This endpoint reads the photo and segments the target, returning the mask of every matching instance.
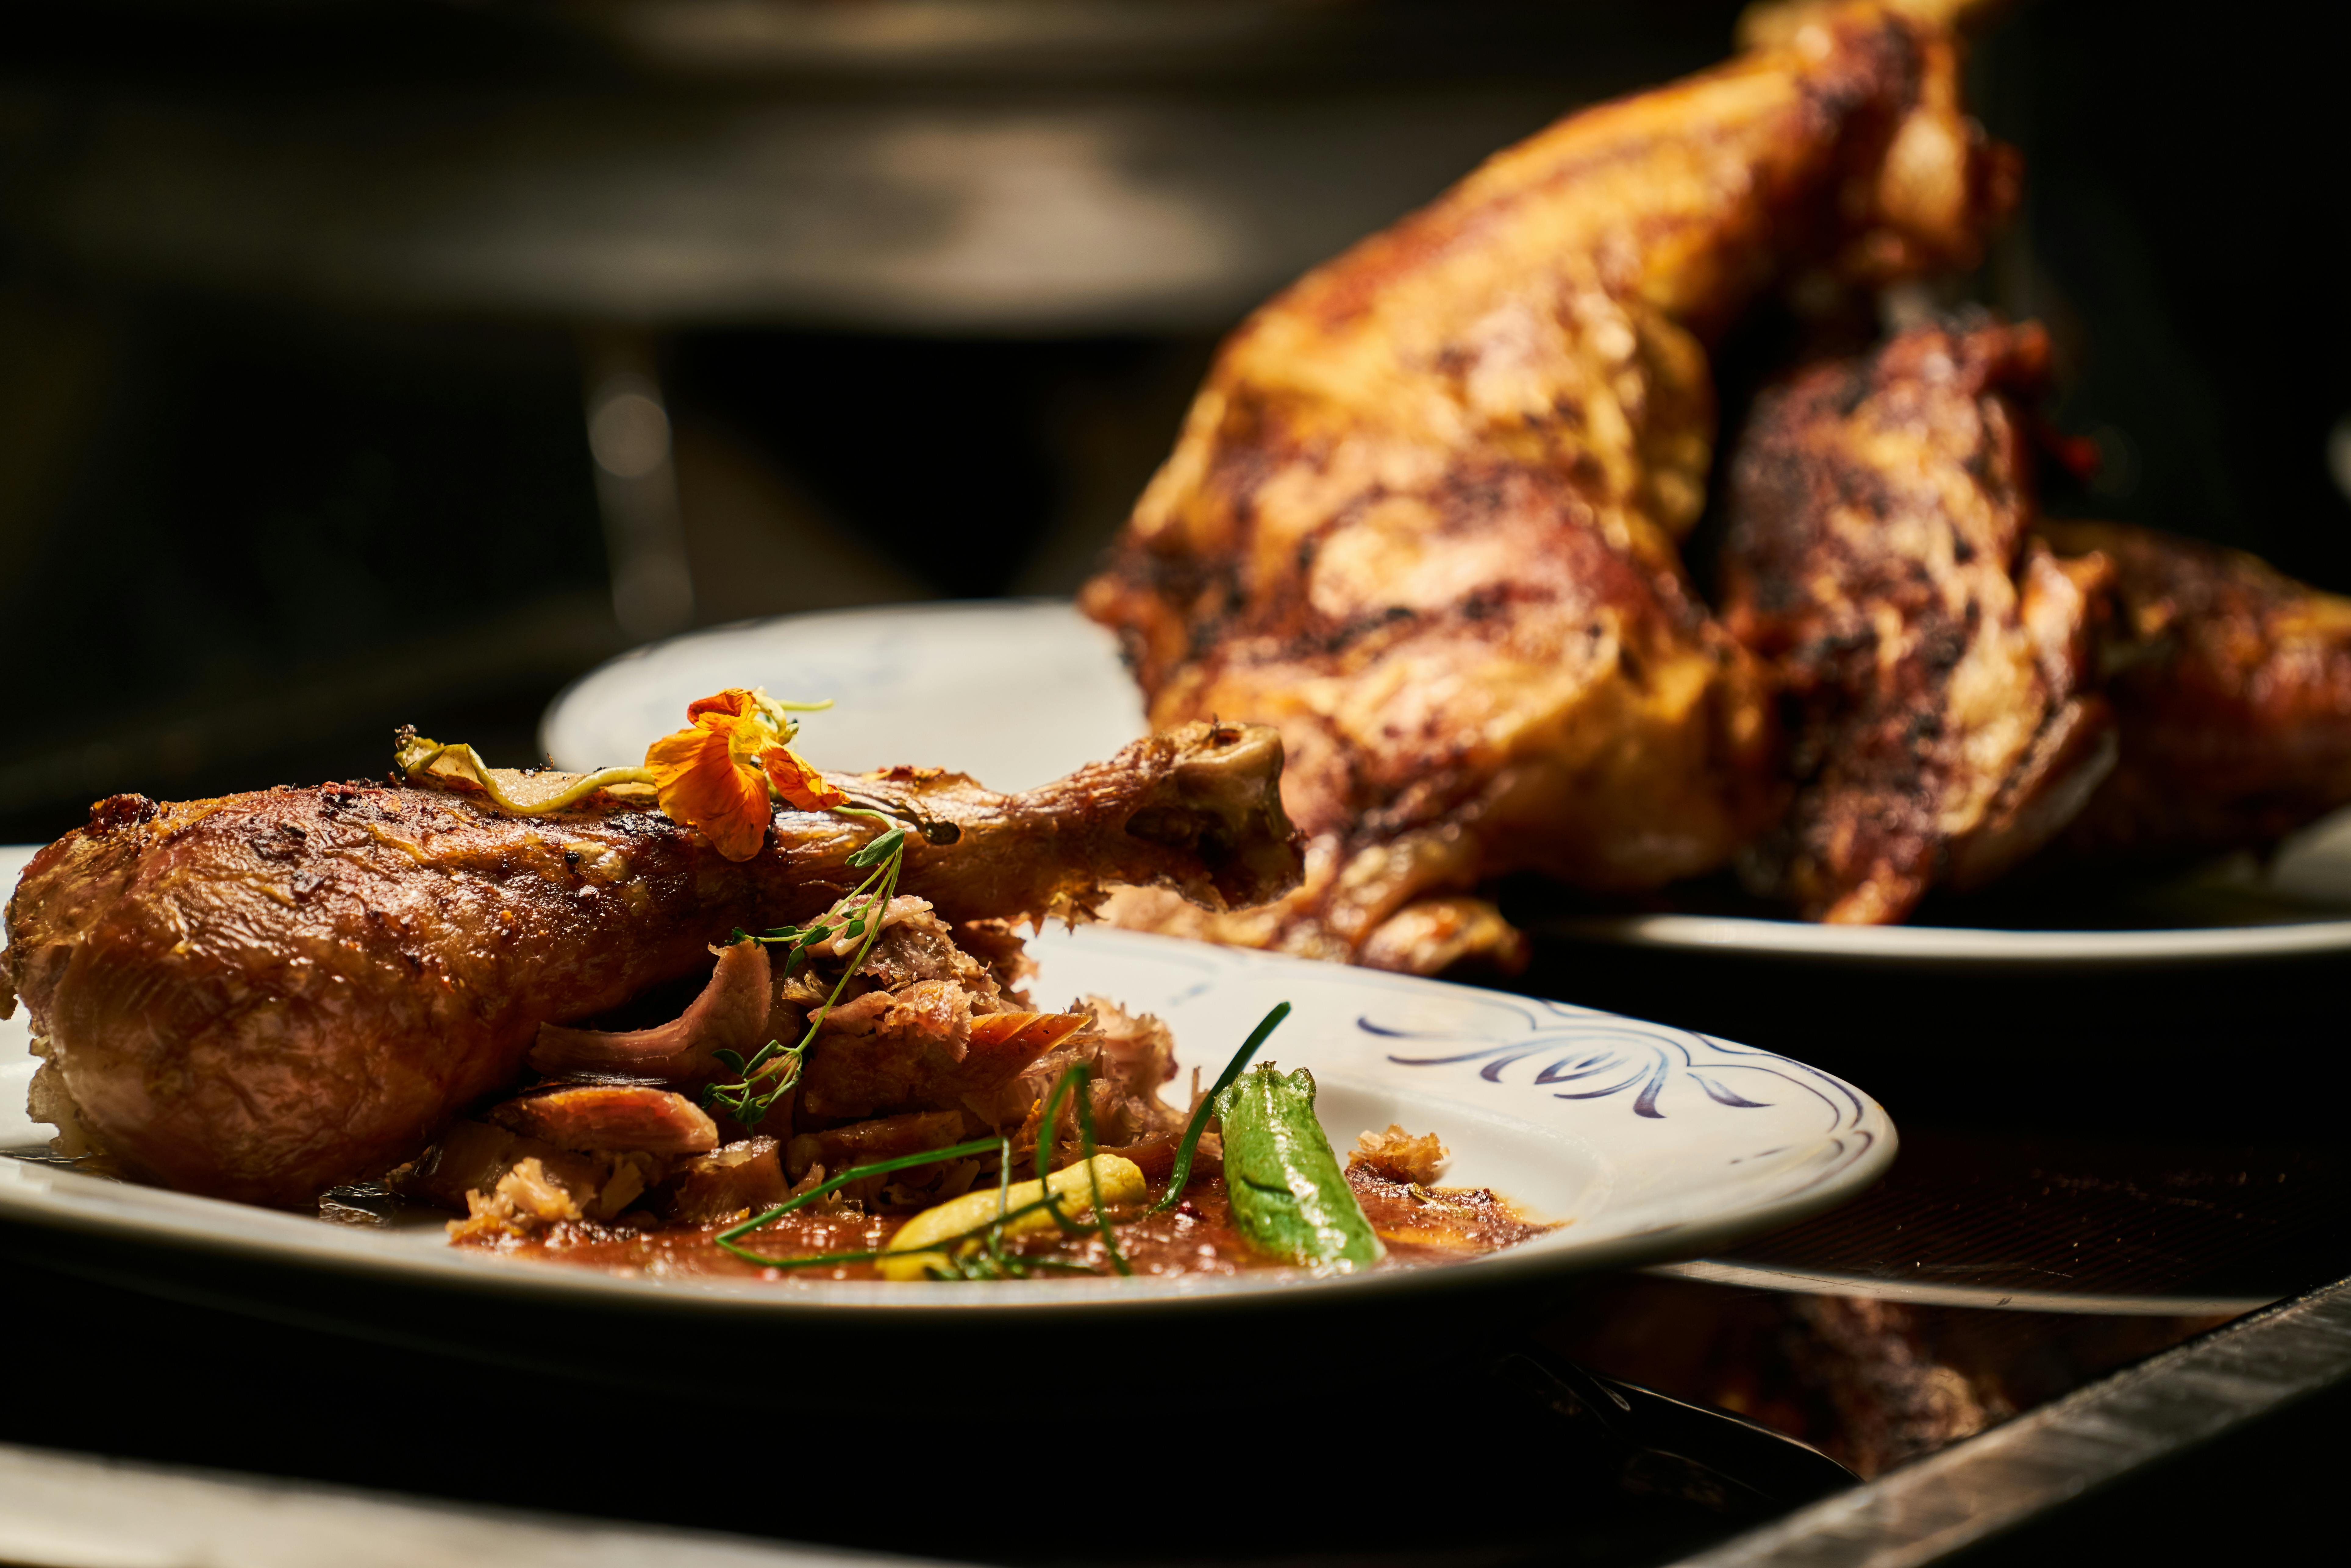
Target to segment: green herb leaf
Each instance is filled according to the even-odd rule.
[[[874,866],[900,853],[908,836],[902,827],[883,833],[850,855],[846,862],[852,867],[863,868]]]
[[[1292,1009],[1287,1000],[1278,1003],[1259,1024],[1194,1111],[1178,1147],[1168,1186],[1162,1198],[1144,1213],[1148,1216],[1170,1209],[1178,1202],[1186,1185],[1198,1144],[1219,1095],[1235,1082],[1256,1052]]]
[[[1036,1151],[1038,1178],[1041,1184],[1048,1179],[1053,1134],[1062,1100],[1072,1097],[1081,1134],[1081,1147],[1092,1196],[1095,1224],[1115,1270],[1123,1276],[1133,1272],[1118,1248],[1102,1204],[1099,1174],[1092,1163],[1095,1153],[1095,1141],[1089,1093],[1090,1070],[1083,1062],[1072,1062],[1057,1081],[1041,1120]],[[1063,1222],[1064,1232],[1080,1228],[1073,1221]]]
[[[1384,1252],[1314,1113],[1315,1088],[1311,1073],[1303,1070],[1285,1073],[1268,1063],[1250,1068],[1216,1097],[1224,1134],[1225,1170],[1234,1224],[1253,1249],[1289,1262],[1324,1271],[1350,1271],[1377,1264]]]
[[[839,1002],[849,979],[866,962],[881,927],[880,911],[885,910],[894,894],[903,863],[904,831],[899,831],[876,840],[875,844],[892,841],[892,851],[885,862],[860,885],[859,894],[874,889],[854,915],[846,918],[842,929],[862,939],[862,946],[841,973],[825,1002],[810,1016],[804,1034],[792,1050],[802,1054],[811,1048],[832,1009]],[[809,946],[831,939],[837,933],[819,922],[811,924],[786,957],[785,973],[789,977],[799,967]],[[841,808],[839,814],[886,821],[876,813],[853,808]]]
[[[1103,1202],[1099,1171],[1095,1165],[1095,1135],[1090,1103],[1091,1096],[1084,1090],[1084,1079],[1081,1077],[1077,1092],[1076,1107],[1081,1132],[1081,1154],[1085,1161],[1097,1228],[1114,1270],[1122,1277],[1131,1276],[1133,1271],[1118,1247]],[[1073,1063],[1071,1071],[1082,1074],[1085,1071],[1082,1065]]]

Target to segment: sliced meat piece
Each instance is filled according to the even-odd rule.
[[[948,925],[939,917],[929,900],[902,894],[893,898],[883,915],[881,929],[856,973],[879,988],[895,990],[922,980],[947,981],[976,994],[995,995],[998,988],[994,977],[984,964],[963,950]],[[830,940],[809,947],[810,963],[836,974],[840,967],[856,956],[864,941],[863,933],[850,934],[846,920],[853,906],[845,899],[821,918],[837,931]]]
[[[1450,1154],[1434,1134],[1414,1135],[1400,1124],[1392,1123],[1384,1132],[1368,1130],[1357,1135],[1356,1147],[1348,1154],[1349,1167],[1361,1166],[1389,1181],[1429,1185],[1437,1179]]]
[[[664,1155],[703,1154],[717,1147],[717,1125],[705,1111],[679,1093],[648,1087],[615,1085],[580,1085],[533,1092],[496,1106],[489,1114],[501,1125],[567,1149],[584,1151],[626,1151]]]
[[[999,993],[1010,1005],[1026,1010],[1031,1004],[1024,988],[1037,972],[1037,963],[1028,953],[1025,938],[1006,921],[967,921],[954,927],[956,945],[982,964],[997,985]]]
[[[411,1165],[391,1174],[386,1182],[403,1196],[454,1209],[464,1209],[467,1191],[488,1191],[524,1157],[538,1157],[576,1191],[595,1192],[603,1176],[600,1166],[592,1156],[559,1148],[556,1145],[485,1122],[466,1120],[453,1124],[439,1143]]]
[[[901,895],[890,901],[867,951],[863,932],[852,936],[849,926],[863,907],[843,899],[819,919],[836,934],[810,946],[775,987],[770,1023],[805,1019],[833,1002],[822,1030],[812,1043],[799,1086],[800,1106],[811,1118],[862,1120],[896,1112],[949,1110],[971,1092],[991,1089],[1089,1021],[1084,1015],[1037,1014],[1003,990],[1003,976],[1022,974],[1027,963],[1009,930],[979,923],[953,928],[923,898]],[[963,950],[960,938],[967,934],[989,957],[985,963]]]
[[[949,981],[918,981],[899,992],[873,990],[836,1007],[811,1045],[801,1084],[802,1105],[811,1113],[823,1117],[862,1118],[901,1107],[931,1103],[934,1087],[952,1076],[967,1051],[971,1003],[970,994]]]
[[[1044,1013],[1009,1012],[984,1016],[972,1020],[966,1056],[949,1080],[939,1086],[942,1096],[959,1102],[994,1089],[1040,1056],[1095,1021],[1085,1012]]]
[[[788,1167],[795,1180],[817,1163],[835,1171],[951,1145],[965,1137],[965,1117],[959,1110],[904,1113],[852,1124],[846,1126],[794,1137],[788,1151]]]
[[[1071,1065],[1082,1062],[1089,1070],[1088,1103],[1099,1147],[1120,1153],[1182,1131],[1187,1114],[1159,1099],[1159,1088],[1175,1076],[1173,1036],[1163,1022],[1149,1014],[1132,1014],[1097,995],[1072,1005],[1071,1011],[1090,1015],[1093,1027],[1072,1034],[997,1088],[966,1095],[964,1106],[992,1126],[1019,1126],[1015,1148],[1035,1148],[1044,1103]],[[1073,1105],[1065,1104],[1052,1132],[1055,1161],[1079,1157],[1080,1132]],[[1128,1155],[1151,1173],[1161,1155],[1146,1147],[1142,1157]]]
[[[746,940],[720,949],[709,983],[684,1014],[669,1023],[636,1031],[609,1032],[543,1024],[526,1060],[529,1067],[549,1077],[590,1082],[694,1085],[708,1080],[715,1069],[714,1052],[724,1048],[747,1057],[764,1044],[772,996],[771,967],[765,945]]]
[[[413,1164],[389,1174],[388,1184],[404,1197],[472,1213],[469,1222],[482,1235],[517,1233],[566,1218],[611,1219],[627,1208],[659,1174],[658,1163],[642,1154],[581,1153],[487,1123],[469,1120],[454,1124],[441,1142]]]
[[[1091,1022],[1084,1014],[1001,1013],[970,1017],[970,997],[946,981],[920,981],[897,993],[872,991],[836,1009],[811,1048],[801,1086],[802,1103],[813,1115],[863,1118],[902,1107],[946,1108],[997,1089],[1039,1056]]]
[[[665,1183],[657,1198],[671,1221],[677,1224],[710,1224],[730,1219],[747,1211],[763,1210],[783,1201],[789,1188],[783,1174],[778,1142],[771,1137],[757,1136],[727,1145],[709,1154],[687,1160]]]

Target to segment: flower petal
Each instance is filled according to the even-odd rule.
[[[826,810],[847,803],[848,797],[788,747],[769,747],[762,755],[768,779],[785,800],[802,811]]]
[[[727,688],[715,695],[695,700],[687,706],[688,722],[702,724],[705,715],[721,716],[726,718],[739,718],[758,713],[755,694],[747,688]],[[711,728],[721,727],[716,724],[703,726]]]
[[[758,854],[772,818],[765,778],[736,762],[727,732],[699,727],[674,732],[649,747],[645,765],[653,771],[661,809],[674,821],[699,829],[726,860],[741,862]]]

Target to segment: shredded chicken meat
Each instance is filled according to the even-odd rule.
[[[394,1186],[412,1197],[468,1210],[451,1228],[459,1240],[498,1242],[572,1222],[716,1223],[769,1207],[836,1172],[997,1134],[1009,1136],[1017,1161],[1032,1161],[1040,1139],[1056,1164],[1077,1158],[1082,1134],[1075,1104],[1061,1106],[1050,1130],[1042,1123],[1052,1087],[1074,1063],[1087,1068],[1086,1108],[1097,1145],[1165,1175],[1185,1117],[1157,1097],[1175,1071],[1173,1040],[1163,1023],[1089,997],[1057,1013],[1037,1012],[1023,986],[1035,970],[1015,933],[998,921],[951,925],[925,897],[901,894],[882,910],[871,945],[848,928],[858,905],[844,899],[820,921],[836,931],[781,973],[763,943],[741,942],[720,950],[706,988],[674,1022],[630,1032],[547,1027],[528,1061],[549,1079],[460,1124],[429,1155],[395,1175]],[[830,1001],[798,1076],[751,1124],[693,1096],[719,1073],[719,1049],[747,1058],[767,1041],[797,1042]],[[840,1195],[847,1202],[902,1209],[947,1199],[995,1168],[992,1157],[947,1160],[854,1183]],[[781,1082],[782,1059],[773,1057],[758,1083]]]
[[[1389,1181],[1426,1186],[1437,1179],[1450,1154],[1435,1134],[1413,1135],[1398,1124],[1391,1124],[1384,1132],[1367,1131],[1358,1135],[1356,1147],[1349,1155],[1349,1168],[1363,1167]]]

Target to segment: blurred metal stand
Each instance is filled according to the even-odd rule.
[[[8,225],[77,267],[329,302],[660,324],[828,324],[896,331],[1053,333],[1217,329],[1301,270],[1423,202],[1491,152],[1584,100],[1720,57],[1733,5],[1678,3],[1625,16],[1615,9],[1518,4],[1324,4],[1301,0],[627,0],[499,8],[205,5],[208,16],[246,19],[266,47],[214,35],[222,72],[139,59],[172,43],[168,9],[100,0],[85,10],[132,25],[83,39],[93,55],[20,101],[13,138],[35,173]]]
[[[97,0],[0,65],[11,112],[0,118],[1,231],[40,266],[77,276],[216,290],[335,309],[584,323],[591,434],[621,625],[639,639],[684,628],[696,610],[674,462],[650,456],[666,420],[653,355],[661,333],[684,327],[780,325],[923,334],[1216,333],[1299,272],[1428,198],[1492,152],[1589,99],[1719,56],[1733,5],[1681,2],[1643,13],[1491,1],[1447,6],[1293,0],[591,0],[512,6],[279,6],[214,0],[201,33],[178,7]]]
[[[654,341],[644,332],[606,328],[582,334],[588,441],[610,558],[613,614],[623,632],[638,643],[684,631],[695,622],[695,588],[680,502],[672,430],[659,380]]]

